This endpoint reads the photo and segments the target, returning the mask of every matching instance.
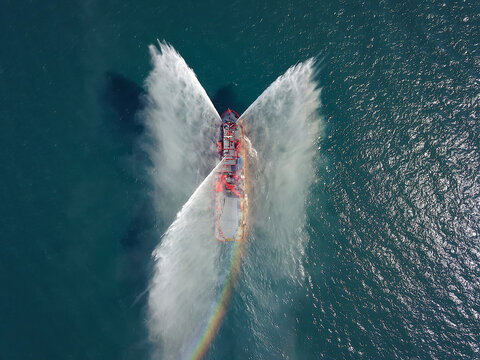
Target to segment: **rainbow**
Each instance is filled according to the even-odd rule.
[[[219,329],[228,307],[230,300],[232,296],[234,287],[241,269],[241,264],[245,253],[246,241],[235,241],[233,244],[234,247],[231,253],[230,266],[228,270],[226,281],[223,289],[218,298],[217,304],[213,311],[206,327],[192,354],[191,359],[194,360],[198,360],[203,359],[206,354],[209,347],[213,341]]]

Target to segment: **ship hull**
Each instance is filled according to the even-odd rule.
[[[219,132],[218,140],[217,144],[221,163],[216,175],[215,198],[215,237],[220,241],[242,241],[245,237],[246,231],[247,209],[246,178],[245,155],[245,137],[243,125],[238,119],[238,115],[230,109],[222,115],[222,123]]]

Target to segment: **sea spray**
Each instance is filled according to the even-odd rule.
[[[223,275],[217,270],[225,267],[217,264],[223,257],[218,255],[219,245],[214,239],[212,217],[214,213],[211,192],[213,188],[213,173],[205,179],[218,161],[215,143],[216,132],[220,117],[192,70],[172,47],[160,42],[160,50],[150,45],[150,51],[154,68],[146,80],[147,93],[145,110],[140,114],[146,125],[146,134],[142,141],[142,146],[150,158],[151,166],[148,171],[152,187],[152,198],[157,218],[162,222],[172,222],[183,203],[190,198],[161,239],[154,253],[154,267],[149,289],[148,308],[149,318],[148,325],[156,356],[165,359],[176,359],[188,356],[188,348],[208,321],[209,312],[215,304],[216,288]]]
[[[200,183],[216,164],[215,135],[220,118],[208,96],[196,77],[192,69],[188,67],[184,60],[171,46],[164,43],[159,43],[160,51],[154,46],[149,47],[154,68],[146,80],[146,87],[148,91],[146,108],[141,115],[147,128],[146,136],[143,140],[143,146],[150,158],[153,165],[150,169],[150,179],[153,184],[155,205],[157,211],[164,221],[172,221],[175,214]]]
[[[304,228],[306,220],[306,202],[309,188],[314,178],[314,158],[317,148],[316,144],[322,133],[322,121],[319,115],[320,101],[320,91],[316,79],[316,66],[312,59],[291,68],[268,87],[240,118],[245,122],[251,142],[257,153],[257,161],[251,162],[249,180],[251,190],[249,195],[251,226],[248,249],[243,265],[241,279],[237,290],[236,307],[246,312],[245,320],[237,325],[243,329],[233,330],[236,334],[245,334],[244,328],[251,329],[247,342],[252,344],[248,353],[255,352],[258,358],[282,358],[287,350],[277,345],[283,343],[286,347],[293,335],[296,320],[290,314],[304,282],[305,272],[303,266],[304,251],[308,238]]]
[[[291,228],[294,222],[303,223],[305,196],[314,174],[312,160],[316,150],[315,144],[322,133],[322,123],[318,112],[320,107],[320,91],[315,80],[315,62],[311,59],[291,68],[268,87],[250,107],[241,116],[241,120],[245,122],[249,137],[254,149],[256,161],[255,166],[250,173],[250,181],[256,198],[251,197],[254,202],[254,209],[261,209],[268,219],[275,216],[281,224],[287,224]],[[257,216],[252,217],[265,224],[264,216]],[[281,231],[285,226],[279,226],[271,230]]]
[[[213,231],[213,209],[215,170],[210,173],[196,190],[200,177],[215,164],[215,150],[212,146],[219,117],[195,76],[178,53],[168,45],[160,44],[161,51],[150,48],[155,67],[146,82],[149,91],[148,104],[145,114],[149,134],[146,147],[153,164],[150,174],[154,187],[154,198],[159,216],[173,219],[173,213],[189,195],[193,193],[163,236],[154,254],[155,264],[149,292],[149,327],[151,338],[155,345],[154,358],[171,359],[200,358],[204,355],[218,330],[228,305],[239,270],[243,271],[239,286],[237,299],[246,304],[246,328],[238,329],[256,344],[254,352],[281,355],[282,349],[272,349],[277,340],[286,336],[279,329],[285,324],[285,308],[291,305],[295,292],[303,283],[303,251],[307,238],[303,231],[307,190],[313,178],[312,160],[315,150],[314,144],[320,133],[319,92],[315,78],[315,64],[310,60],[291,68],[271,85],[241,116],[252,142],[248,156],[252,172],[248,174],[247,187],[251,209],[249,229],[244,245],[235,250],[234,246],[215,241]]]
[[[222,260],[221,252],[225,250],[224,244],[215,240],[212,218],[214,211],[214,204],[211,192],[214,188],[216,168],[201,184],[183,207],[163,237],[161,243],[154,252],[155,264],[154,274],[151,283],[149,298],[149,326],[152,339],[158,347],[156,353],[161,359],[177,359],[188,358],[191,352],[194,340],[199,338],[207,325],[211,313],[213,309],[220,285],[224,280],[224,275],[226,267]]]

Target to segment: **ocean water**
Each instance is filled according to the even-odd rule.
[[[433,1],[157,2],[111,1],[33,2],[4,0],[0,5],[0,120],[1,127],[0,250],[0,359],[180,359],[194,356],[213,359],[473,359],[480,358],[480,124],[480,3],[473,1]],[[229,107],[243,114],[251,147],[249,154],[249,232],[243,249],[226,248],[208,240],[209,174],[215,165],[209,141],[218,111]]]

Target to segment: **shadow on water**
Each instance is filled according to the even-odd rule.
[[[120,74],[113,72],[108,72],[105,74],[106,80],[106,84],[103,98],[105,105],[109,110],[113,110],[112,119],[120,129],[120,130],[133,136],[137,136],[143,133],[144,128],[143,124],[139,120],[137,116],[138,111],[144,107],[144,102],[145,90],[139,85]]]
[[[136,214],[131,220],[126,232],[120,240],[123,249],[120,262],[120,272],[122,281],[124,281],[128,288],[128,296],[132,298],[132,304],[139,301],[143,302],[146,298],[137,298],[147,289],[152,263],[152,259],[151,255],[158,242],[158,234],[156,229],[164,227],[160,224],[158,224],[152,202],[148,199],[145,200]]]
[[[138,209],[132,217],[125,233],[119,241],[122,247],[118,261],[118,277],[123,284],[126,298],[133,303],[137,303],[136,297],[144,291],[148,285],[151,255],[157,241],[154,234],[154,228],[158,225],[154,216],[155,213],[150,199],[146,195],[147,191],[146,186],[140,185],[138,200],[133,206]],[[146,93],[144,89],[133,81],[116,72],[109,71],[105,75],[105,84],[101,99],[104,108],[108,126],[117,131],[127,152],[133,157],[134,167],[132,171],[135,178],[143,178],[143,172],[149,162],[146,154],[139,150],[137,145],[144,131],[144,126],[139,115],[144,107]],[[140,183],[146,185],[144,181]]]
[[[228,85],[221,87],[214,95],[211,99],[214,106],[217,111],[220,115],[229,108],[235,111],[240,114],[244,111],[246,107],[238,101],[237,96],[234,90],[234,85],[229,83]]]

